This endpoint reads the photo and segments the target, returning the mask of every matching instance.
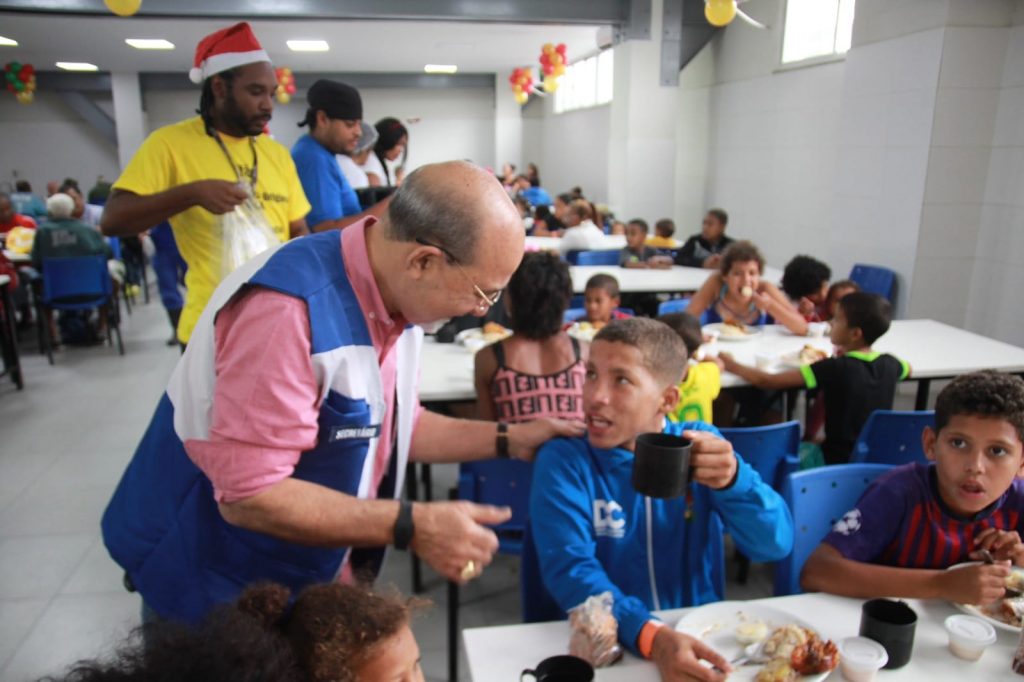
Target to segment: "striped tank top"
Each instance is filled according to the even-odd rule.
[[[491,391],[498,420],[513,423],[524,422],[542,418],[556,418],[582,421],[584,417],[582,399],[582,389],[585,376],[585,368],[580,356],[578,340],[570,338],[574,354],[574,363],[558,372],[546,375],[527,374],[506,366],[503,345],[500,341],[492,346],[499,366],[491,382]]]

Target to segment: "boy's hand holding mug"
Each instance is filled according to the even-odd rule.
[[[714,489],[721,489],[730,485],[737,475],[738,465],[731,443],[709,432],[701,431],[684,431],[682,436],[692,441],[691,458],[690,462],[693,480]]]

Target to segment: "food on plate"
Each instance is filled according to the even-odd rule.
[[[511,331],[499,324],[494,322],[486,322],[482,329],[482,338],[488,342],[493,342],[501,340],[511,335]]]
[[[823,640],[812,630],[794,624],[790,624],[775,629],[764,643],[763,654],[771,659],[759,673],[756,678],[757,682],[787,682],[798,679],[799,675],[814,675],[829,672],[839,664],[839,655],[836,645],[830,640]]]
[[[745,646],[764,640],[768,634],[768,626],[762,621],[751,621],[742,623],[736,627],[734,632],[737,642]]]
[[[988,612],[988,614],[1008,624],[1018,627],[1024,626],[1024,597],[1016,597],[1012,598],[1005,598],[996,602],[996,609]]]
[[[745,298],[749,298],[753,296],[754,291],[752,287],[748,286],[744,286],[741,290],[741,295]]]
[[[825,351],[808,344],[800,350],[798,358],[801,364],[812,364],[828,357],[828,353]]]
[[[739,337],[749,335],[745,325],[737,321],[731,319],[727,319],[720,324],[720,332],[721,336],[730,337]]]

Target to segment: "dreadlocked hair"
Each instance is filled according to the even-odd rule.
[[[228,91],[232,88],[234,78],[239,71],[240,67],[236,67],[210,76],[203,83],[199,107],[196,111],[201,117],[207,131],[214,129],[213,120],[213,106],[215,102],[212,85],[213,78],[218,76],[224,81]]]

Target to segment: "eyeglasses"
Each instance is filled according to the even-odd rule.
[[[496,293],[489,295],[478,286],[465,270],[459,261],[452,253],[442,246],[432,243],[420,238],[416,238],[415,241],[422,245],[438,249],[441,253],[445,255],[446,259],[456,266],[467,280],[472,284],[476,295],[479,299],[477,307],[482,310],[492,307],[499,301],[503,290],[498,290]]]

